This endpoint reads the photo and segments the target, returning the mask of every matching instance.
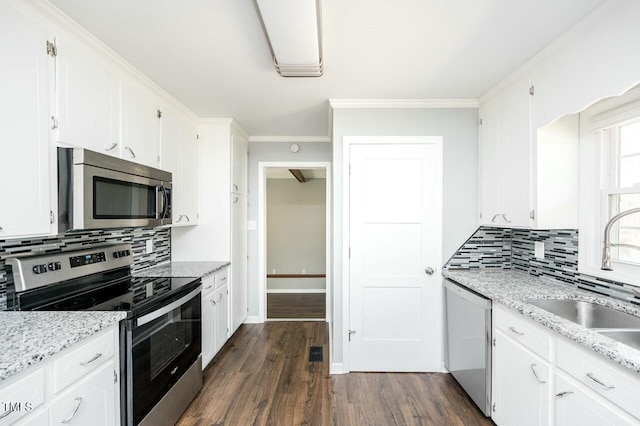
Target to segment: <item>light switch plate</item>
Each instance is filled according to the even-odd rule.
[[[153,252],[153,241],[152,239],[148,239],[147,241],[146,239],[146,254],[149,254]]]
[[[254,220],[251,220],[247,221],[247,230],[257,230],[257,222]]]
[[[546,258],[545,257],[545,246],[544,242],[535,242],[534,249],[534,254],[535,258],[542,259]]]

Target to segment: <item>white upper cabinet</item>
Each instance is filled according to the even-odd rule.
[[[161,159],[162,169],[172,172],[172,192],[173,202],[172,213],[174,226],[191,225],[196,225],[198,221],[198,165],[197,126],[181,114],[173,110],[165,108],[161,114]]]
[[[56,61],[56,90],[57,94],[55,115],[58,122],[55,138],[58,143],[85,148],[102,153],[119,156],[121,149],[119,137],[119,76],[106,62],[95,53],[64,37],[56,37],[57,50]]]
[[[160,131],[159,102],[157,98],[151,91],[129,79],[123,79],[122,86],[122,107],[121,111],[122,117],[122,158],[149,166],[159,168],[160,162],[159,147],[160,143],[159,139]]]
[[[0,42],[3,47],[3,58],[0,64],[0,126],[4,130],[1,143],[3,160],[0,169],[0,179],[3,189],[3,200],[0,204],[0,239],[22,235],[46,234],[51,231],[50,216],[51,212],[50,181],[55,177],[50,160],[49,130],[51,125],[51,119],[48,113],[50,95],[49,91],[54,59],[47,55],[46,45],[48,32],[4,3],[0,3]]]
[[[530,97],[528,84],[516,84],[485,103],[481,107],[481,186],[481,202],[482,224],[495,226],[525,227],[530,225],[530,163],[531,159],[530,152],[531,143],[530,134]]]
[[[232,185],[231,192],[244,195],[247,195],[248,189],[247,183],[248,177],[248,171],[247,167],[248,161],[248,142],[245,136],[239,132],[233,130],[231,134],[232,158]]]

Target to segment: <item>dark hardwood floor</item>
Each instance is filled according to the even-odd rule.
[[[329,377],[327,324],[323,322],[268,322],[264,324],[242,325],[205,371],[204,387],[177,424],[181,426],[227,425],[232,426],[257,425],[382,425],[493,425],[491,421],[485,418],[450,375],[444,374],[385,373],[354,373]],[[323,346],[324,362],[309,362],[309,346]]]
[[[326,295],[323,293],[267,293],[267,318],[272,319],[324,319],[326,311]]]

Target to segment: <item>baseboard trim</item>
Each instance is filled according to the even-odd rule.
[[[267,318],[266,322],[326,322],[325,318]]]
[[[247,316],[243,323],[246,324],[253,324],[262,323],[265,322],[261,320],[259,316]]]
[[[279,293],[283,294],[288,293],[292,293],[317,294],[326,293],[326,289],[267,289],[267,294],[274,293]]]
[[[330,371],[329,373],[333,375],[344,374],[345,374],[344,370],[343,369],[343,364],[341,363],[332,363],[330,367]]]

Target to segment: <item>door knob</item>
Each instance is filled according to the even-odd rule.
[[[428,275],[433,275],[435,271],[434,270],[432,267],[429,267],[425,268],[425,273]]]

